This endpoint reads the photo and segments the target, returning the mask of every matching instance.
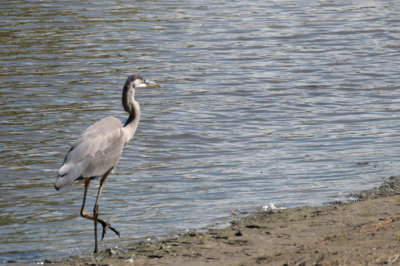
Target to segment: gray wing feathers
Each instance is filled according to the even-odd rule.
[[[72,146],[65,158],[64,164],[62,166],[59,170],[56,182],[56,189],[72,183],[77,179],[93,178],[101,176],[116,165],[120,157],[125,142],[121,122],[117,119],[113,117],[107,117],[97,122],[85,130],[77,141]]]

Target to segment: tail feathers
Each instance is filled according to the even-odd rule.
[[[58,190],[63,187],[71,184],[76,180],[80,178],[81,178],[81,173],[78,167],[71,167],[68,165],[63,165],[59,170],[58,176],[55,183],[55,189]]]

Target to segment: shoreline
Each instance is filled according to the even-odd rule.
[[[72,257],[58,261],[45,261],[44,264],[72,265],[225,265],[308,265],[312,264],[335,265],[400,264],[400,177],[389,177],[380,187],[352,195],[359,200],[344,203],[336,202],[328,205],[313,207],[308,206],[269,211],[261,211],[232,221],[230,226],[222,229],[211,229],[205,232],[192,232],[172,238],[156,241],[152,243],[140,242],[125,247],[121,250],[107,249],[95,257]]]

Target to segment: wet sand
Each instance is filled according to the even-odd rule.
[[[174,238],[162,240],[152,243],[136,243],[129,247],[125,247],[123,251],[110,249],[103,251],[96,257],[83,258],[73,257],[57,262],[46,261],[52,263],[70,265],[225,265],[373,265],[400,265],[400,177],[391,177],[378,188],[355,195],[359,199],[349,203],[338,203],[317,207],[304,207],[281,210],[259,212],[232,222],[230,226],[224,229],[215,229],[202,233],[193,232]]]

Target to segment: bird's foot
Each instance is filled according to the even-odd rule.
[[[108,223],[104,221],[100,220],[99,221],[102,225],[103,229],[102,233],[102,237],[101,240],[103,240],[106,232],[107,227],[113,231],[119,238],[120,236],[120,232],[114,228]]]

